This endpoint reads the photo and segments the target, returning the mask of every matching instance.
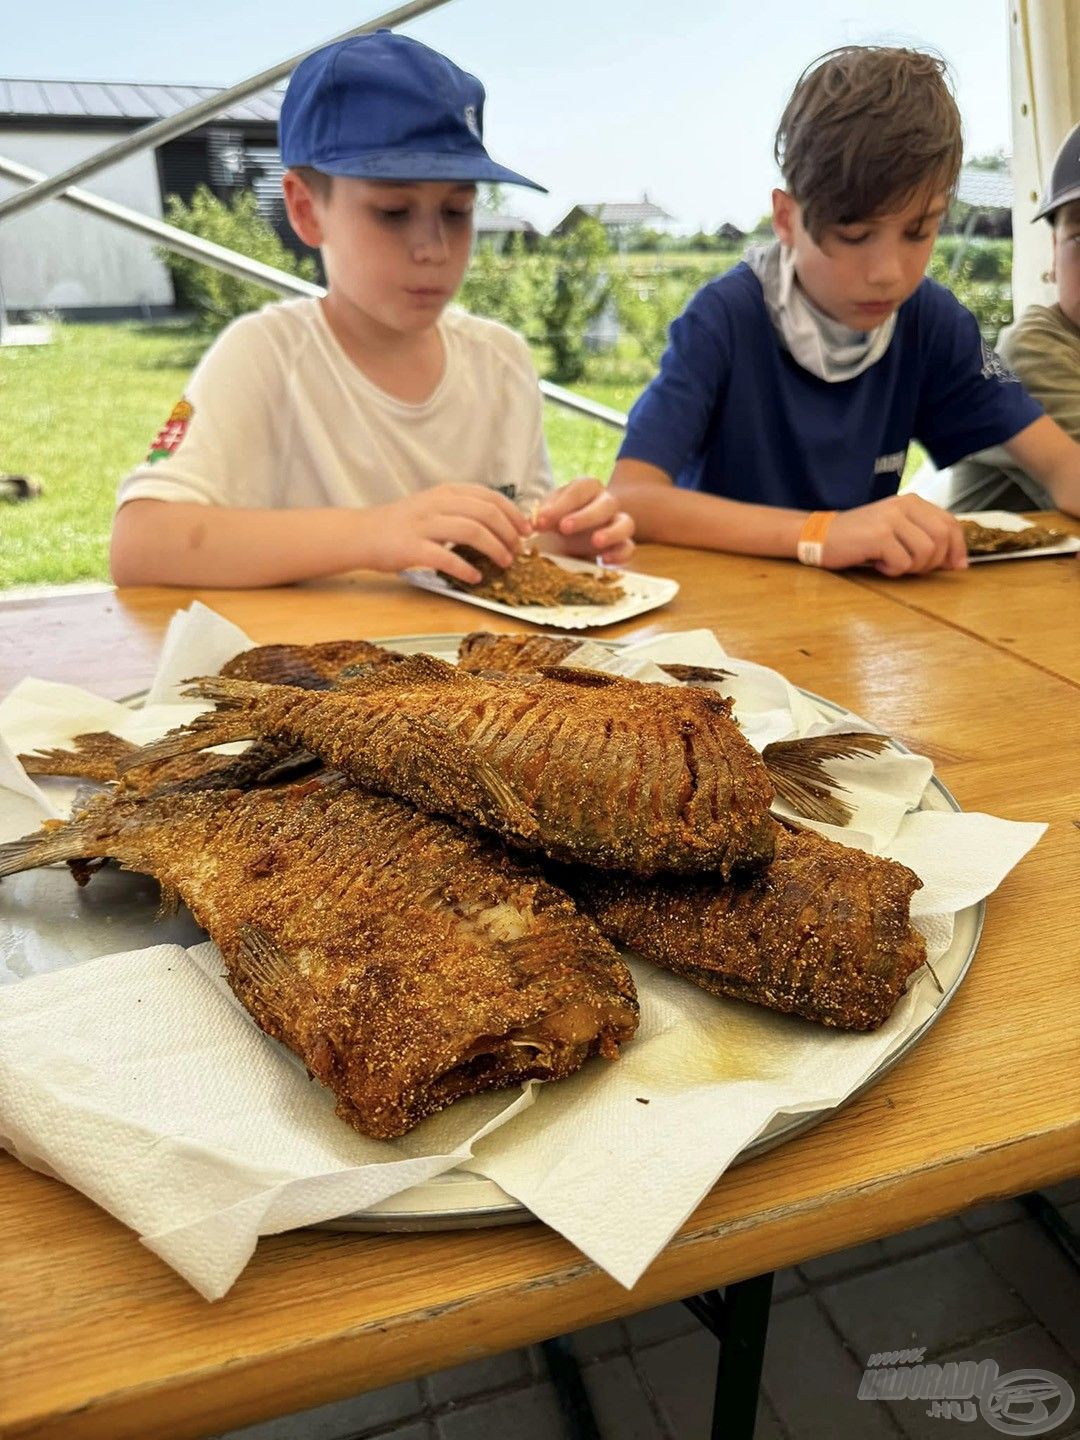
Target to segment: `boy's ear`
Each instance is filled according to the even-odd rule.
[[[772,220],[774,232],[783,245],[793,246],[795,237],[795,221],[797,205],[792,196],[782,189],[774,188],[772,192]]]
[[[318,248],[323,242],[323,232],[317,198],[304,180],[292,170],[287,170],[282,177],[282,187],[289,223],[299,239],[312,248]]]

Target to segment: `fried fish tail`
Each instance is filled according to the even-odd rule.
[[[16,840],[0,844],[0,878],[61,862],[102,858],[101,841],[97,828],[87,823],[49,822],[49,828]]]
[[[223,744],[253,740],[268,732],[261,729],[256,718],[244,710],[233,708],[234,698],[223,692],[221,708],[197,717],[190,722],[169,732],[161,739],[139,747],[131,754],[118,760],[117,769],[121,778],[137,766],[148,766]],[[201,685],[210,684],[246,688],[261,692],[287,688],[242,681],[215,680],[200,683],[189,692],[202,694]],[[318,692],[296,691],[301,695]]]
[[[60,747],[40,750],[17,757],[29,775],[71,776],[104,782],[116,781],[119,773],[119,764],[139,751],[139,746],[108,732],[92,732],[75,736],[69,749]]]

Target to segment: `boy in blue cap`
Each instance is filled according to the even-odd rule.
[[[955,517],[913,494],[897,494],[910,439],[920,440],[940,467],[984,447],[1002,444],[1063,510],[1080,515],[1080,448],[1049,418],[981,340],[975,318],[946,290],[923,276],[962,158],[960,120],[940,59],[915,51],[882,47],[846,47],[821,57],[801,78],[781,118],[775,150],[787,188],[773,191],[773,225],[778,239],[702,289],[674,325],[659,374],[634,406],[611,486],[636,520],[638,538],[799,560],[833,569],[869,564],[889,577],[967,565],[962,530]]]
[[[382,31],[330,45],[301,61],[291,79],[279,117],[285,200],[292,227],[307,244],[321,249],[328,285],[326,297],[277,303],[232,323],[204,357],[145,462],[121,486],[112,542],[111,569],[118,584],[162,583],[231,586],[281,584],[358,568],[390,571],[427,565],[469,584],[481,575],[449,546],[464,543],[505,567],[533,528],[550,532],[554,549],[622,564],[632,551],[632,522],[598,481],[584,478],[554,492],[542,427],[542,403],[527,346],[502,325],[447,308],[462,280],[470,257],[473,206],[477,182],[537,185],[491,160],[482,144],[483,86],[447,59],[411,38]]]

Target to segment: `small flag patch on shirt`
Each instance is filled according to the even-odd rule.
[[[167,420],[154,439],[147,457],[147,463],[154,463],[173,454],[185,436],[195,409],[186,398],[182,398],[174,407]]]

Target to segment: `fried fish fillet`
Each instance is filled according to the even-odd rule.
[[[430,813],[445,814],[492,831],[515,845],[561,858],[648,874],[661,870],[722,872],[763,865],[772,857],[773,826],[768,814],[773,792],[762,762],[731,719],[727,700],[702,690],[652,686],[562,666],[536,675],[468,675],[433,657],[420,655],[368,671],[334,691],[316,693],[219,678],[200,681],[193,692],[221,706],[145,749],[145,759],[169,758],[193,749],[263,734],[290,739],[364,786],[397,794]]]
[[[452,578],[448,581],[453,587],[506,605],[552,607],[562,605],[608,605],[625,598],[625,591],[619,583],[620,575],[617,571],[580,571],[567,569],[534,549],[525,549],[505,569],[471,547],[459,545],[453,549],[481,572],[482,579],[473,585]]]
[[[475,835],[388,797],[365,794],[338,778],[274,790],[199,793],[138,801],[102,795],[73,822],[50,822],[39,834],[0,846],[0,876],[67,859],[85,879],[93,861],[107,856],[158,879],[165,895],[180,895],[223,952],[231,987],[264,1030],[291,1048],[336,1097],[339,1116],[375,1139],[394,1137],[462,1096],[570,1074],[597,1052],[612,1059],[637,1026],[637,1004],[631,977],[613,947],[559,889]]]
[[[307,644],[273,644],[254,647],[241,653],[221,667],[220,674],[225,677],[291,685],[306,689],[327,689],[333,687],[344,672],[358,666],[392,664],[403,658],[400,654],[363,639],[343,639]]]
[[[899,1000],[909,977],[925,960],[925,940],[910,924],[910,899],[922,883],[910,869],[896,862],[842,845],[810,831],[793,832],[778,824],[773,864],[749,881],[724,884],[709,878],[658,877],[651,880],[560,867],[552,872],[608,937],[714,994],[733,997],[842,1029],[873,1030],[885,1022]]]
[[[463,637],[458,650],[458,667],[470,673],[492,672],[503,673],[538,671],[561,663],[583,642],[569,637],[506,633],[473,632]],[[731,676],[731,672],[719,668],[679,664],[668,664],[659,666],[666,674],[684,683],[695,684],[714,683]]]
[[[1016,530],[985,526],[974,520],[960,520],[968,554],[1009,553],[1056,545],[1068,538],[1065,532],[1058,529],[1035,524]]]

